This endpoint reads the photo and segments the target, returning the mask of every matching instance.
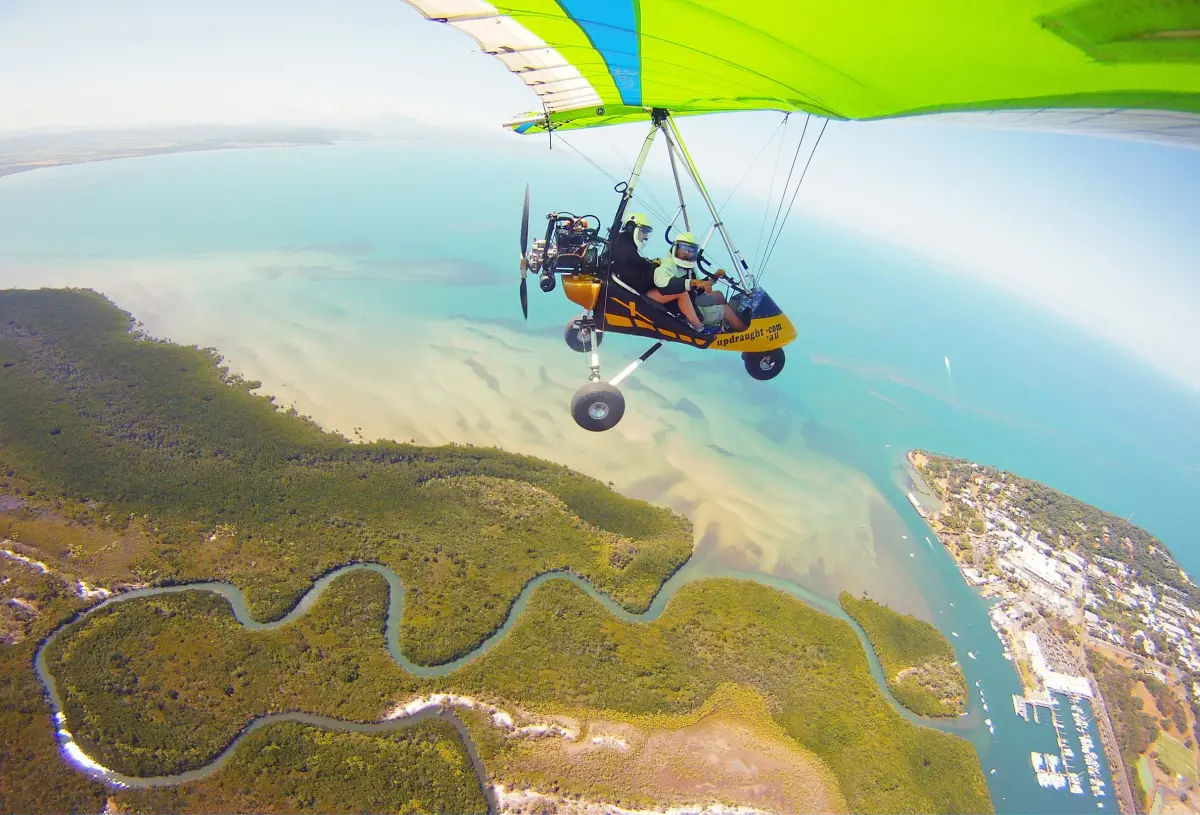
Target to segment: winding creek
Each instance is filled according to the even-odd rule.
[[[240,743],[254,731],[278,722],[293,721],[335,730],[369,733],[385,732],[437,717],[452,724],[462,739],[491,813],[498,811],[497,796],[467,728],[453,710],[441,705],[375,722],[355,722],[300,712],[285,712],[256,716],[214,759],[200,767],[179,774],[149,777],[131,777],[109,770],[84,753],[71,737],[62,702],[46,661],[46,651],[65,628],[108,606],[144,597],[190,591],[210,591],[226,598],[237,621],[250,631],[267,631],[289,625],[310,610],[325,590],[340,577],[355,570],[369,570],[384,576],[390,589],[386,625],[386,645],[390,655],[409,673],[426,678],[444,677],[485,654],[508,634],[538,587],[552,580],[571,581],[618,619],[628,622],[652,622],[662,614],[675,592],[689,581],[722,577],[750,580],[776,588],[827,614],[850,624],[864,648],[872,677],[893,708],[906,719],[918,725],[952,731],[973,728],[977,715],[972,712],[950,721],[921,718],[902,706],[888,690],[879,662],[862,628],[843,611],[838,603],[785,580],[730,570],[702,574],[691,561],[661,586],[647,611],[633,614],[596,589],[589,581],[571,572],[554,571],[541,574],[528,581],[512,605],[502,625],[473,650],[455,660],[434,666],[417,665],[406,658],[399,648],[399,627],[403,611],[404,588],[399,576],[387,566],[363,561],[342,566],[320,577],[287,615],[269,623],[256,622],[248,613],[243,592],[232,584],[216,581],[137,589],[114,595],[70,618],[40,643],[35,656],[35,670],[49,700],[60,748],[77,769],[114,786],[145,788],[174,785],[201,779],[221,769],[232,757]]]

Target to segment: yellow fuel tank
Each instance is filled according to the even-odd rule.
[[[583,274],[573,274],[562,277],[564,292],[569,300],[590,311],[594,309],[598,301],[601,285],[600,280],[594,276]]]

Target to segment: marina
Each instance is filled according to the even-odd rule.
[[[1037,782],[1043,789],[1066,790],[1073,795],[1090,795],[1096,799],[1106,799],[1110,782],[1107,776],[1107,768],[1094,734],[1090,702],[1078,696],[1054,692],[1044,699],[1028,698],[1014,693],[1012,697],[1015,714],[1027,723],[1040,725],[1039,709],[1049,714],[1058,752],[1030,751],[1030,763]],[[1105,809],[1105,800],[1098,800],[1097,809]]]

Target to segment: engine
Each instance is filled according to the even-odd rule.
[[[547,216],[548,224],[545,237],[534,240],[527,256],[528,269],[539,275],[541,289],[548,292],[555,287],[555,274],[597,274],[606,242],[599,238],[600,221],[596,216],[575,216],[569,213],[552,213]]]

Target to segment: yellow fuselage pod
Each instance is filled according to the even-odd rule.
[[[797,335],[796,329],[788,317],[782,313],[771,317],[764,317],[753,319],[745,331],[735,333],[727,332],[715,336],[707,348],[715,350],[722,350],[742,352],[763,352],[779,349],[796,339]]]
[[[601,283],[599,279],[593,276],[584,274],[572,274],[562,277],[564,293],[569,300],[589,311],[595,310],[600,293]]]

